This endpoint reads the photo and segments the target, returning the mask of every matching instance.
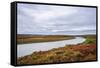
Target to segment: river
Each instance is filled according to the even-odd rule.
[[[84,42],[86,39],[82,37],[75,37],[74,39],[66,40],[57,41],[49,42],[33,43],[25,44],[18,44],[17,49],[17,57],[21,57],[26,55],[30,55],[32,53],[36,51],[45,51],[55,48],[63,47],[67,44],[78,44]]]

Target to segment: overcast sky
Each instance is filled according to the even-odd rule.
[[[96,34],[96,8],[92,8],[80,7],[62,6],[54,6],[50,5],[52,6],[45,5],[29,4],[18,4],[17,13],[18,17],[17,20],[18,21],[17,30],[18,34],[46,34],[46,35],[50,34],[55,35],[53,34],[70,35],[77,35],[92,34]]]

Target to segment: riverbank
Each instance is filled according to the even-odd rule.
[[[76,37],[73,39],[67,40],[53,41],[48,42],[34,43],[20,44],[18,44],[17,49],[17,57],[22,57],[30,54],[37,51],[37,52],[40,51],[46,51],[50,50],[54,48],[64,47],[66,45],[72,44],[76,44],[83,43],[86,39],[82,37]]]
[[[47,51],[43,51],[33,52],[32,54],[24,56],[25,57],[21,57],[17,58],[17,62],[19,65],[22,64],[40,64],[44,63],[42,64],[47,63],[56,63],[67,62],[82,61],[92,61],[97,59],[96,56],[96,35],[92,35],[94,36],[82,36],[87,39],[82,43],[78,44],[68,45],[66,44],[65,46],[57,48],[52,48],[52,49]]]
[[[18,58],[17,61],[18,64],[36,64],[49,63],[53,63],[66,62],[81,61],[89,61],[96,60],[96,36],[84,36],[85,39],[86,37],[86,41],[80,44],[70,45],[65,45],[64,47],[54,48],[50,50],[46,51],[33,52],[32,54],[22,57]]]
[[[75,38],[73,36],[65,35],[17,35],[17,44],[23,44],[30,43],[34,43],[47,42],[54,41],[67,40]]]
[[[50,63],[55,63],[66,62],[81,61],[89,61],[96,60],[96,45],[94,44],[83,44],[85,45],[80,44],[78,45],[76,45],[72,46],[74,45],[69,45],[68,47],[68,45],[64,47],[57,48],[47,51],[34,52],[33,54],[18,58],[17,61],[18,64],[35,64]]]

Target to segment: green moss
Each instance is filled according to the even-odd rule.
[[[83,43],[88,44],[92,44],[96,43],[96,40],[94,39],[87,38],[85,42]]]
[[[95,44],[96,42],[96,35],[92,36],[87,36],[83,37],[87,40],[83,43],[86,44]]]
[[[34,60],[37,60],[38,58],[38,56],[34,56],[36,55],[32,56],[33,61]]]

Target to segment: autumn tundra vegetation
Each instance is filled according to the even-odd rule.
[[[65,40],[74,38],[72,37],[74,36],[66,35],[17,35],[17,43],[20,44],[33,43],[45,42],[56,41]]]
[[[80,37],[84,37],[86,39],[83,43],[74,45],[75,44],[71,45],[65,45],[64,47],[54,48],[50,50],[46,51],[33,52],[32,54],[21,57],[18,57],[17,60],[17,64],[20,64],[18,65],[23,64],[37,64],[52,63],[56,63],[65,62],[69,62],[84,61],[92,61],[96,60],[96,35],[85,35]],[[61,36],[63,37],[58,40],[64,39],[63,40],[65,39],[63,38],[67,36],[65,36]],[[68,37],[68,39],[72,38],[75,36],[71,37],[72,36]],[[48,38],[47,35],[45,39],[49,39]],[[56,36],[50,38],[55,38],[59,36],[54,37]],[[42,37],[43,40],[44,38],[45,36],[44,37],[42,35],[43,39]],[[22,39],[20,36],[20,41]],[[19,43],[23,43],[21,42],[19,42],[19,39],[18,41]],[[27,37],[25,38],[24,36],[25,40]],[[38,43],[40,41],[39,39]],[[42,42],[45,41],[45,40],[42,41]],[[23,41],[24,44],[25,41]],[[50,39],[49,41],[51,41]],[[54,42],[54,39],[53,40]]]

